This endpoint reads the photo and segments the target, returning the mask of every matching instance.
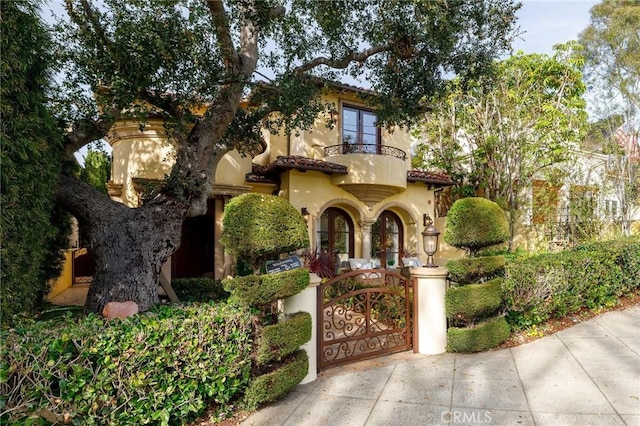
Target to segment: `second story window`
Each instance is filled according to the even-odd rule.
[[[370,152],[375,153],[378,149],[380,141],[380,134],[375,113],[369,110],[363,109],[353,106],[344,105],[342,109],[342,144],[346,146],[359,146],[358,152]]]

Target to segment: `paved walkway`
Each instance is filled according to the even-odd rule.
[[[518,347],[479,354],[447,354],[427,356],[407,352],[328,370],[319,375],[317,381],[297,387],[285,400],[265,407],[244,421],[244,425],[536,425],[640,425],[640,305],[626,310],[610,312],[555,334]]]

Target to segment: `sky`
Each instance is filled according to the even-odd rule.
[[[574,0],[524,0],[521,8],[518,12],[519,25],[524,33],[520,38],[513,43],[514,51],[521,50],[527,53],[540,53],[553,54],[553,45],[573,40],[577,40],[579,33],[589,25],[590,9],[600,1]]]
[[[520,50],[526,53],[536,53],[553,54],[553,45],[577,39],[580,32],[589,25],[590,9],[600,1],[576,0],[524,0],[521,8],[518,12],[518,23],[522,33],[513,44],[514,52]],[[43,7],[43,16],[48,17],[47,10],[52,9],[59,14],[63,11],[63,0],[49,0],[48,6]]]

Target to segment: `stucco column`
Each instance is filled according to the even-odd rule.
[[[417,312],[414,312],[414,323],[417,328],[414,332],[418,337],[418,353],[432,355],[446,352],[447,338],[447,326],[445,304],[446,278],[448,274],[448,269],[441,267],[430,268],[426,267],[411,268],[411,275],[416,278],[417,302]]]
[[[375,222],[361,222],[361,243],[362,241],[361,248],[362,248],[361,257],[368,260],[371,256],[372,241],[371,236],[372,227]]]
[[[310,314],[312,319],[311,340],[300,347],[305,349],[309,358],[309,365],[308,372],[301,384],[312,382],[317,379],[317,329],[318,325],[317,312],[317,287],[321,282],[321,278],[315,274],[311,272],[309,286],[300,293],[288,298],[283,301],[283,313],[290,314],[302,311],[306,311]]]

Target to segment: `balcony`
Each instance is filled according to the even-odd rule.
[[[347,175],[332,175],[332,183],[351,193],[357,198],[368,205],[371,206],[393,195],[405,190],[407,185],[407,173],[409,166],[406,160],[407,156],[405,151],[391,146],[371,144],[341,144],[324,148],[325,161],[331,162],[345,166],[348,171]]]

